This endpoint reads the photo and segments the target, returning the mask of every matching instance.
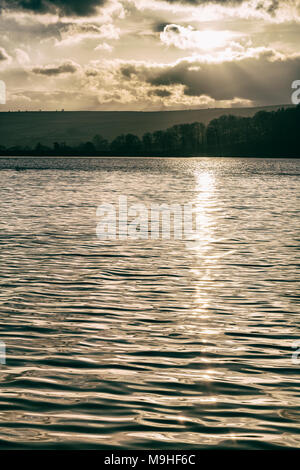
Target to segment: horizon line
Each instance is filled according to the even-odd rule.
[[[278,104],[261,105],[251,106],[246,106],[224,107],[218,107],[200,108],[192,109],[194,108],[180,109],[175,109],[153,110],[84,110],[86,109],[78,110],[68,110],[64,109],[50,110],[46,109],[32,110],[21,109],[13,110],[0,110],[0,113],[64,113],[78,113],[82,112],[89,113],[87,112],[104,113],[153,113],[176,112],[190,112],[197,111],[220,110],[227,110],[250,109],[260,108],[283,107],[291,107],[296,106],[292,103],[282,103]]]

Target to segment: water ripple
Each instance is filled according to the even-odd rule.
[[[299,230],[298,219],[300,162],[292,159],[209,159],[1,158],[0,237],[0,339],[6,343],[6,365],[0,365],[0,448],[87,449],[192,449],[199,448],[276,449],[300,446],[299,422],[299,364],[292,362],[293,343],[299,340]],[[194,240],[99,241],[96,236],[96,207],[103,202],[116,203],[119,195],[128,195],[133,203],[197,203],[201,219],[201,234]],[[28,170],[16,173],[15,166]]]

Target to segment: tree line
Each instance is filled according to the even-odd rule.
[[[91,141],[82,143],[76,146],[70,146],[65,143],[54,142],[52,147],[38,143],[34,148],[18,146],[7,148],[0,145],[0,155],[65,156],[174,156],[249,156],[263,157],[265,156],[296,157],[300,156],[298,141],[300,118],[300,105],[293,107],[270,112],[260,111],[252,117],[241,117],[230,115],[225,115],[213,120],[206,126],[200,122],[176,125],[164,130],[159,130],[152,133],[145,133],[142,138],[132,134],[122,134],[110,142],[98,134]]]

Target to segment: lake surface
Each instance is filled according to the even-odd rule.
[[[6,344],[6,364],[0,364],[0,447],[27,449],[274,449],[284,447],[300,447],[300,361],[293,346],[300,340],[299,226],[300,160],[291,159],[169,158],[0,158],[0,340]],[[119,195],[125,195],[131,203],[196,204],[201,223],[200,231],[191,240],[100,240],[96,235],[96,208],[103,203],[117,204]]]

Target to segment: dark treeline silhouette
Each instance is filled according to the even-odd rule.
[[[19,155],[30,156],[146,156],[247,156],[263,157],[267,156],[290,157],[300,157],[298,141],[300,118],[300,105],[294,107],[270,112],[260,111],[252,117],[241,117],[230,115],[225,115],[213,120],[206,126],[202,123],[197,123],[176,125],[168,129],[144,134],[142,139],[133,134],[121,135],[109,142],[100,135],[96,135],[92,141],[71,147],[64,143],[55,142],[52,148],[45,146],[40,143],[33,148],[27,147],[16,147],[6,148],[0,145],[0,155],[13,156]]]

